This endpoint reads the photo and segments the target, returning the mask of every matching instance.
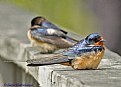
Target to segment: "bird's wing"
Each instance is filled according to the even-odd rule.
[[[52,28],[58,30],[62,31],[65,35],[66,34],[69,33],[61,29],[55,25],[50,22],[46,20],[46,21],[43,22],[42,25],[44,27]]]
[[[54,29],[55,30],[63,32],[65,34],[69,33],[68,32],[61,29],[57,26],[50,22],[46,20],[46,21],[43,22],[41,26]],[[71,42],[76,43],[74,42],[79,42],[79,41],[67,36],[66,36],[65,40],[66,39]]]
[[[52,36],[65,37],[66,35],[62,32],[58,30],[56,30],[52,28],[43,27],[39,27],[37,28],[32,28],[31,30],[31,34],[36,37],[36,35],[39,36]]]
[[[29,62],[28,66],[40,66],[44,65],[59,64],[63,63],[72,62],[70,61],[79,56],[88,55],[92,55],[93,51],[95,53],[104,49],[104,48],[100,46],[96,46],[94,47],[86,47],[78,50],[78,53],[77,53],[70,51],[65,52],[58,54],[53,54],[46,57],[45,57],[38,59],[32,59],[27,61],[28,64]]]
[[[63,53],[63,55],[68,56],[70,56],[69,59],[72,59],[76,57],[86,55],[86,56],[90,55],[95,54],[100,51],[104,50],[104,47],[100,46],[87,46],[78,48],[73,47],[71,48],[67,51]]]
[[[59,48],[66,48],[72,46],[74,43],[72,41],[68,40],[65,39],[66,35],[62,32],[57,30],[52,29],[43,27],[38,27],[40,28],[35,28],[31,29],[31,32],[32,38],[36,39],[36,40],[45,42],[51,44],[55,45]]]

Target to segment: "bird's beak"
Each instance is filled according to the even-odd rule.
[[[100,41],[101,42],[105,42],[106,40],[105,41],[102,37]]]

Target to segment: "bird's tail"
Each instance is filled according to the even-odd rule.
[[[70,60],[69,60],[67,56],[63,56],[62,54],[51,54],[47,56],[42,58],[34,59],[27,60],[28,65],[26,66],[40,66],[47,65],[58,64],[69,65]]]

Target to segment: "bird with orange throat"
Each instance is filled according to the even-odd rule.
[[[54,50],[60,49],[67,48],[73,45],[77,42],[79,41],[67,36],[67,33],[69,33],[61,29],[55,25],[50,22],[46,19],[43,17],[39,16],[34,18],[33,18],[31,22],[31,27],[28,31],[27,34],[28,38],[30,41],[32,45],[33,46],[38,47],[40,49],[41,53],[47,53],[51,52],[49,53],[56,51]]]
[[[97,33],[93,33],[91,34],[90,34],[85,38],[81,40],[75,44],[71,47],[67,49],[60,53],[52,54],[51,56],[47,56],[44,58],[35,59],[27,60],[28,66],[41,66],[46,65],[57,64],[61,64],[71,66],[73,66],[71,67],[77,70],[84,69],[97,69],[98,66],[104,54],[105,49],[104,46],[104,39]]]

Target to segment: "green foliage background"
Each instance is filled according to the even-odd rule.
[[[36,14],[37,16],[40,15],[55,23],[63,28],[74,32],[82,35],[86,35],[92,32],[98,32],[97,28],[96,30],[97,24],[96,19],[90,10],[88,4],[87,6],[87,2],[84,0],[6,0],[8,2],[26,10],[30,11],[32,13]],[[4,1],[6,1],[4,0],[2,0]]]

